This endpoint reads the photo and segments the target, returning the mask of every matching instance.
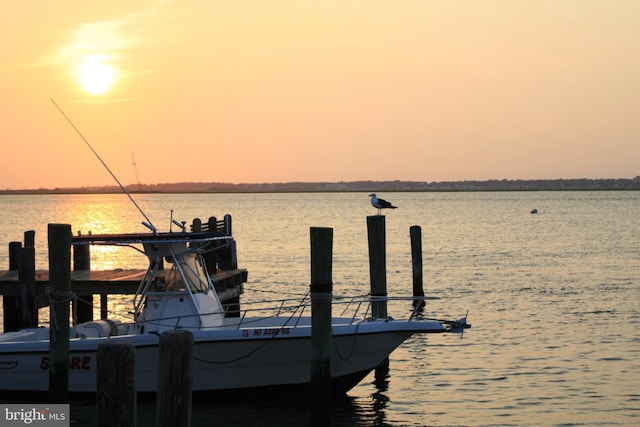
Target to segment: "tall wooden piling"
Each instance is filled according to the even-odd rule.
[[[73,301],[74,307],[77,317],[77,322],[80,323],[87,322],[93,320],[93,295],[89,294],[79,294],[77,300]],[[90,254],[90,245],[73,245],[73,267],[74,271],[88,271],[91,269]]]
[[[369,250],[370,280],[370,295],[373,297],[387,298],[386,273],[386,231],[385,216],[379,215],[367,217],[368,244]],[[387,300],[372,302],[372,318],[387,318]],[[386,357],[376,368],[374,374],[377,381],[382,381],[387,377],[389,370],[389,361]]]
[[[24,245],[19,254],[19,272],[20,292],[19,297],[20,325],[21,329],[27,327],[32,328],[38,326],[38,311],[36,302],[35,281],[35,231],[26,231],[24,234]]]
[[[49,279],[48,295],[50,299],[50,330],[49,369],[49,403],[68,403],[69,339],[69,320],[71,292],[71,282],[70,278],[71,266],[71,226],[66,224],[48,224]]]
[[[221,251],[218,256],[218,265],[222,270],[237,269],[237,253],[235,240],[231,240],[233,241],[228,242],[228,246]],[[230,214],[226,214],[223,219],[224,225],[224,234],[231,236],[232,234],[232,218]]]
[[[22,246],[22,242],[9,242],[9,271],[17,271],[19,263],[18,262],[19,251],[21,250]]]
[[[10,296],[5,295],[3,298],[3,331],[8,332],[18,330],[20,327],[20,318],[18,306],[18,298],[12,295]],[[9,271],[17,271],[19,268],[19,255],[22,248],[22,242],[9,242]]]
[[[424,297],[423,280],[423,271],[422,248],[422,244],[421,227],[416,225],[410,227],[410,239],[411,245],[412,267],[413,291],[413,297]],[[413,305],[416,308],[423,308],[425,304],[425,300],[414,300]]]
[[[311,347],[312,345],[311,372],[312,426],[328,426],[331,422],[330,412],[331,400],[331,349],[332,329],[331,325],[332,279],[332,257],[333,229],[329,228],[312,227],[310,231],[311,245],[311,281],[310,290],[312,309]]]
[[[96,360],[97,368],[97,391],[96,395],[97,425],[101,427],[127,427],[136,425],[136,406],[137,400],[135,382],[135,349],[134,344],[108,340],[99,344],[97,348]]]
[[[386,235],[385,216],[379,215],[367,217],[368,244],[369,250],[370,282],[371,291],[370,293],[372,297],[381,297],[383,298],[387,296],[386,271]],[[387,318],[387,301],[378,301],[372,303],[372,316],[375,318]]]
[[[156,427],[189,427],[191,423],[191,411],[193,378],[192,367],[194,342],[192,333],[187,330],[172,330],[161,333],[159,347],[158,376],[158,389],[156,401]]]

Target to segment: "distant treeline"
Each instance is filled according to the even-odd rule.
[[[433,182],[413,181],[362,181],[340,182],[298,182],[276,183],[200,183],[192,182],[130,185],[126,187],[129,192],[154,193],[236,193],[259,192],[356,192],[431,191],[435,192],[460,191],[557,191],[578,190],[583,191],[606,190],[640,190],[640,176],[630,179],[565,179],[543,180],[505,180]],[[64,188],[25,190],[0,190],[0,194],[74,194],[117,193],[122,191],[118,186],[94,186],[92,187]]]

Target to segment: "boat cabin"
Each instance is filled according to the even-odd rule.
[[[184,328],[193,329],[204,329],[222,326],[224,321],[224,309],[216,292],[202,255],[212,241],[205,236],[196,241],[191,235],[189,239],[160,239],[143,243],[144,254],[149,258],[150,263],[147,273],[141,283],[134,300],[136,322],[139,333],[161,332],[168,330]],[[167,263],[170,267],[164,268]]]

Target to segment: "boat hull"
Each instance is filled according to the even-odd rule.
[[[285,327],[230,329],[204,331],[194,330],[193,371],[193,393],[246,391],[270,388],[309,388],[312,355],[310,327]],[[331,358],[331,375],[336,391],[344,393],[354,386],[383,361],[392,351],[413,334],[423,332],[437,332],[429,322],[379,321],[364,321],[360,323],[333,327]],[[154,394],[157,390],[159,334],[142,334],[100,338],[70,339],[69,392],[73,394],[91,394],[96,392],[96,379],[97,375],[96,356],[98,345],[105,342],[129,342],[135,346],[135,381],[137,392]],[[4,396],[16,396],[27,393],[47,393],[49,386],[49,341],[30,341],[26,342],[0,342],[0,393]]]

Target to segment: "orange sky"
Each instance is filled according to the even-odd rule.
[[[115,183],[50,100],[56,101],[124,184],[194,181],[245,182],[392,180],[434,181],[479,179],[594,178],[629,178],[640,175],[640,4],[638,0],[495,0],[460,2],[419,0],[385,1],[142,1],[22,0],[1,5],[0,82],[0,188],[79,187]],[[101,95],[83,90],[77,70],[87,56],[113,70],[113,85]]]

